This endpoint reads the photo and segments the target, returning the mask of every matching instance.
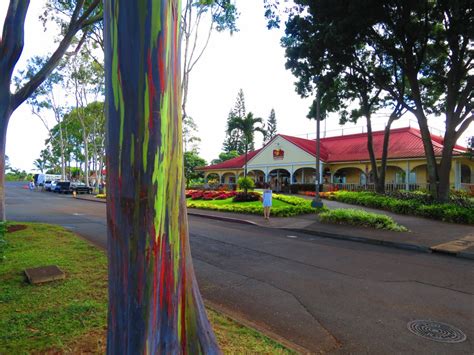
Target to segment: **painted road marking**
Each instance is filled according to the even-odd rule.
[[[299,238],[297,236],[289,235],[288,234],[287,238],[291,238],[294,239]]]
[[[74,216],[82,216],[85,214],[83,213],[73,213]]]
[[[472,246],[474,246],[474,236],[466,236],[466,237],[456,240],[431,247],[432,250],[438,251],[442,251],[452,253],[457,253],[466,249]]]

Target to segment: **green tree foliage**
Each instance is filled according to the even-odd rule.
[[[211,163],[213,165],[229,160],[237,157],[241,155],[235,150],[232,151],[228,152],[222,152],[219,154],[219,158],[212,160]]]
[[[60,123],[56,124],[50,131],[48,139],[45,142],[47,148],[40,153],[40,160],[44,160],[48,169],[53,169],[61,171],[60,166],[61,149],[59,137],[62,131],[64,139],[64,153],[66,164],[66,176],[72,178],[72,168],[75,162],[84,167],[85,165],[90,166],[92,171],[102,171],[105,159],[105,121],[103,109],[104,102],[97,101],[89,104],[85,107],[80,109],[72,108],[66,113]],[[91,147],[91,153],[88,160],[85,159],[85,152],[84,135],[86,138],[88,147]],[[82,118],[84,124],[80,123]]]
[[[451,169],[453,147],[457,140],[473,121],[474,83],[472,60],[473,53],[471,44],[474,25],[472,18],[473,12],[472,3],[468,0],[408,1],[365,1],[363,6],[359,3],[340,0],[318,0],[310,2],[297,0],[286,29],[289,34],[296,26],[302,29],[299,33],[303,43],[308,36],[319,45],[313,47],[309,45],[304,47],[308,58],[324,58],[316,63],[335,63],[330,67],[314,65],[312,60],[309,67],[311,75],[318,74],[324,79],[339,78],[340,73],[346,74],[348,63],[352,63],[350,69],[357,75],[369,80],[374,87],[387,93],[392,101],[417,117],[425,149],[431,193],[440,200],[446,200],[449,195],[449,173]],[[428,115],[445,115],[446,128],[444,137],[443,150],[440,165],[436,161],[428,124]],[[277,4],[266,0],[270,26],[278,22]],[[362,53],[373,64],[372,68],[366,65],[367,61],[360,61]],[[302,71],[308,71],[304,61],[300,61]],[[298,70],[297,62],[294,70]]]
[[[247,190],[253,190],[255,186],[255,184],[253,180],[251,178],[247,177],[241,177],[243,178],[239,178],[237,182],[239,189],[243,189],[245,194],[249,191]]]
[[[265,127],[264,144],[268,143],[277,133],[277,122],[276,117],[275,110],[272,108],[269,116],[266,123]]]
[[[197,172],[194,170],[198,167],[202,167],[207,165],[207,161],[202,158],[195,152],[191,151],[187,152],[184,152],[184,172],[187,186],[189,186],[190,181],[205,177],[203,172]]]
[[[189,116],[183,117],[183,136],[184,152],[198,152],[199,148],[198,146],[201,141],[201,138],[197,136],[198,131],[198,127],[193,118]]]
[[[236,102],[233,109],[229,113],[227,120],[227,124],[226,137],[223,144],[223,148],[224,152],[236,151],[240,154],[245,154],[245,146],[243,142],[242,136],[242,132],[239,130],[229,130],[229,123],[236,117],[242,119],[245,117],[246,113],[245,101],[244,94],[242,89],[240,89],[237,96]],[[250,147],[253,147],[253,140],[250,144]]]
[[[77,36],[83,36],[90,26],[102,18],[100,0],[75,1],[49,0],[47,4],[58,10],[67,25],[60,28],[61,32],[57,48],[38,70],[28,81],[13,93],[11,92],[13,73],[22,53],[24,42],[24,25],[29,4],[29,0],[10,0],[3,27],[2,37],[0,41],[0,154],[0,220],[5,220],[4,175],[6,135],[9,120],[12,114],[23,102],[27,100],[52,72]],[[45,21],[48,21],[47,16],[53,14],[47,10]]]
[[[262,118],[255,118],[250,111],[246,116],[242,118],[238,116],[233,116],[231,120],[228,121],[228,133],[230,133],[234,130],[240,132],[245,149],[245,158],[244,173],[244,177],[247,177],[247,169],[248,153],[249,149],[252,145],[254,138],[254,132],[260,132],[264,136],[266,131],[262,128],[255,125],[258,124],[262,124]]]

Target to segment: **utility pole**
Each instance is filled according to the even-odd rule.
[[[319,195],[320,185],[320,127],[320,91],[319,84],[317,88],[316,109],[316,166],[315,189],[315,196],[312,202],[312,207],[319,208],[323,207],[323,203]]]

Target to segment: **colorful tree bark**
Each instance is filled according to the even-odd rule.
[[[106,76],[107,158],[107,198],[109,285],[108,354],[168,353],[211,354],[220,353],[204,308],[195,278],[190,252],[184,189],[180,91],[179,0],[106,0],[104,12]]]

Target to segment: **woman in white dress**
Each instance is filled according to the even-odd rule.
[[[263,195],[263,204],[264,214],[264,218],[268,220],[270,216],[270,212],[272,204],[272,191],[267,183],[264,188]]]

